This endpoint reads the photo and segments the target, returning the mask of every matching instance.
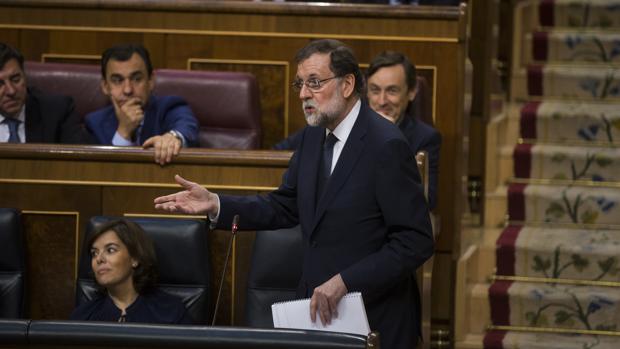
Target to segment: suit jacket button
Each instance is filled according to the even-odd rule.
[[[316,246],[317,248],[317,242],[315,241],[311,241],[311,247],[315,248]]]

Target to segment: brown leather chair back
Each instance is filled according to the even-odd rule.
[[[175,95],[182,96],[190,106],[199,121],[200,129],[200,146],[211,148],[246,149],[255,149],[260,147],[261,131],[261,121],[258,85],[254,76],[247,73],[203,71],[187,71],[167,69],[158,69],[155,74],[155,93],[161,95]]]
[[[273,328],[273,322],[271,307],[272,303],[294,300],[296,296],[296,289],[302,274],[303,254],[303,244],[301,228],[298,224],[294,228],[264,231],[257,231],[252,254],[252,262],[248,276],[246,301],[245,326],[260,328]]]
[[[33,87],[47,94],[62,95],[69,96],[73,98],[75,105],[75,110],[82,120],[86,114],[109,105],[109,98],[103,94],[100,87],[101,77],[100,66],[93,65],[54,63],[44,63],[28,61],[25,65],[28,86]]]
[[[200,147],[238,149],[259,149],[262,132],[258,84],[254,76],[248,73],[228,72],[190,71],[167,69],[154,70],[155,82],[154,94],[165,95],[176,95],[184,98],[191,108],[199,122],[200,128]],[[83,119],[88,113],[109,105],[109,98],[102,93],[100,86],[101,75],[99,66],[93,65],[54,63],[26,62],[25,67],[28,85],[36,88],[45,93],[70,96],[74,99],[76,113]]]
[[[414,100],[410,103],[409,108],[409,115],[413,115],[429,125],[434,126],[433,118],[432,114],[433,98],[432,92],[428,82],[423,76],[417,76],[417,85],[418,91],[416,96]]]

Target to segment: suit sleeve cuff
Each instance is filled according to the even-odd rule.
[[[168,132],[174,135],[174,136],[180,140],[182,144],[181,145],[183,148],[187,147],[187,141],[184,135],[180,132],[176,130],[171,130]]]
[[[117,146],[133,146],[135,145],[132,141],[128,140],[123,137],[117,132],[116,131],[112,140],[112,145]]]
[[[220,212],[220,202],[219,195],[217,194],[215,194],[216,197],[218,210],[216,214],[214,215],[208,214],[208,216],[210,223],[209,227],[212,231],[213,230],[216,228],[219,218]]]

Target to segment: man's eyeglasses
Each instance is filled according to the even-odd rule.
[[[292,86],[293,90],[300,91],[304,85],[309,89],[312,91],[317,91],[321,89],[324,85],[324,83],[331,80],[340,77],[339,76],[335,76],[321,80],[317,78],[312,78],[305,81],[304,81],[300,79],[293,81]]]

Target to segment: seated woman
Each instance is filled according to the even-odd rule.
[[[76,308],[71,315],[70,320],[110,321],[175,324],[190,324],[192,321],[181,301],[173,296],[158,290],[154,286],[157,276],[156,256],[152,241],[148,238],[140,226],[130,221],[122,219],[109,222],[104,225],[90,237],[86,246],[90,246],[91,264],[95,279],[102,291],[100,296]]]

